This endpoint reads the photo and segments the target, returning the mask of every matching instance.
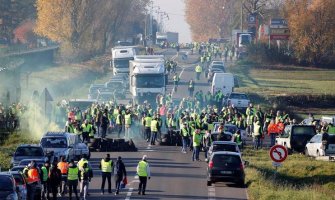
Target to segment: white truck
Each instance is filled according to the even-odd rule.
[[[174,43],[178,43],[179,41],[179,34],[176,32],[156,32],[156,44],[158,45],[162,43],[163,42]]]
[[[129,62],[130,79],[130,92],[132,96],[134,103],[142,103],[146,100],[150,102],[155,101],[156,96],[159,94],[165,95],[166,89],[164,58],[164,56],[160,55],[156,55],[152,56],[148,55],[141,56],[135,56],[134,60]]]
[[[113,72],[114,75],[121,73],[129,73],[129,61],[134,59],[135,55],[136,57],[136,52],[135,47],[131,46],[118,46],[120,47],[116,47],[112,48],[112,56],[111,65]]]

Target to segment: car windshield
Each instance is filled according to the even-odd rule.
[[[120,82],[108,82],[106,86],[110,89],[120,89],[124,87],[124,85]]]
[[[27,166],[30,162],[31,163],[32,160],[28,159],[26,160],[24,160],[20,161],[19,165],[23,166]],[[45,161],[39,160],[33,160],[35,161],[37,166],[43,166]]]
[[[214,144],[213,147],[213,151],[225,151],[234,152],[238,152],[235,145],[223,144]]]
[[[67,148],[67,141],[65,137],[52,137],[48,138],[42,138],[41,143],[42,147],[45,148]]]
[[[235,126],[224,126],[224,131],[225,131],[229,132],[233,134],[237,131],[237,127]]]
[[[13,190],[13,184],[11,178],[8,176],[4,176],[0,175],[0,191],[9,191]]]
[[[99,94],[98,99],[100,101],[108,101],[112,100],[113,94],[111,93],[101,93],[103,94]]]
[[[19,147],[15,153],[15,156],[31,156],[36,157],[43,156],[44,154],[43,150],[41,149],[43,148],[37,147]]]
[[[137,75],[135,79],[136,86],[139,88],[143,87],[146,88],[156,88],[163,87],[164,85],[165,78],[163,74],[158,74],[160,75],[154,74],[147,74],[145,75]]]
[[[214,164],[214,166],[219,167],[225,167],[229,166],[230,167],[239,167],[241,164],[241,160],[239,156],[235,155],[225,155],[217,154],[216,156],[215,154],[212,160]]]
[[[293,127],[292,135],[310,135],[314,136],[316,134],[315,129],[313,126],[295,126],[297,127]]]
[[[116,68],[128,68],[129,66],[129,59],[116,59],[118,60],[114,60],[114,64]]]
[[[248,96],[247,98],[246,94],[231,93],[230,95],[230,99],[248,99]]]

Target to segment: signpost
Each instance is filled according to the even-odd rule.
[[[287,151],[286,147],[285,147],[281,145],[274,145],[270,150],[270,158],[272,159],[273,163],[273,165],[276,169],[277,172],[277,168],[280,167],[282,162],[286,159],[288,155],[288,151]]]

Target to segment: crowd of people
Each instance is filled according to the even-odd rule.
[[[20,126],[20,122],[22,118],[24,113],[27,111],[27,107],[23,105],[20,103],[14,103],[7,107],[0,103],[0,129],[5,129],[11,131],[13,131],[19,128]]]

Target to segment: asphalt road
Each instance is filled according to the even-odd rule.
[[[202,151],[200,157],[201,161],[192,162],[192,151],[185,154],[181,153],[181,147],[173,146],[151,146],[142,139],[136,139],[135,144],[138,149],[138,152],[110,152],[111,156],[114,160],[121,155],[126,166],[128,177],[128,185],[121,191],[119,195],[110,194],[106,193],[101,195],[101,174],[98,168],[101,159],[105,157],[106,152],[93,152],[90,161],[94,171],[94,177],[91,182],[89,191],[90,195],[88,199],[96,200],[111,199],[193,199],[198,200],[206,199],[215,200],[232,199],[237,200],[248,199],[246,188],[241,188],[233,184],[229,184],[217,183],[207,188],[206,181],[206,168],[207,164],[204,160],[204,154]],[[177,71],[181,79],[177,92],[173,92],[173,99],[178,102],[180,99],[188,96],[187,86],[190,79],[195,79],[195,74],[194,70],[195,64],[187,64],[180,63]],[[136,167],[143,155],[147,155],[152,174],[147,186],[147,191],[145,196],[137,194],[138,182],[136,175]],[[206,92],[210,89],[204,76],[202,74],[201,80],[195,82],[195,92],[199,90]],[[175,50],[169,50],[164,53],[168,57],[177,59]],[[188,63],[192,63],[196,60],[196,56],[189,56]],[[170,84],[167,88],[169,93],[173,88]],[[115,188],[115,184],[112,178],[112,187]]]

